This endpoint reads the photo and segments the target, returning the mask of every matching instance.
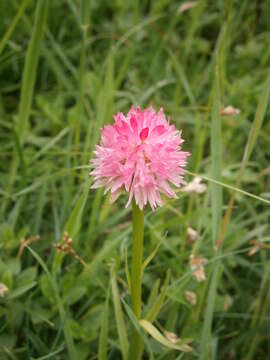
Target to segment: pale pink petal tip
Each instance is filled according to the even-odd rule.
[[[104,192],[111,191],[110,201],[113,202],[123,193],[129,193],[129,198],[125,207],[129,206],[133,198],[138,206],[141,210],[149,203],[152,210],[162,205],[161,194],[165,194],[167,197],[174,198],[177,196],[171,187],[172,184],[178,187],[184,182],[182,178],[187,159],[190,154],[181,150],[181,145],[183,142],[180,131],[176,130],[174,126],[168,122],[162,108],[156,113],[152,107],[142,110],[138,107],[132,107],[126,116],[119,112],[114,118],[114,124],[105,126],[101,131],[101,141],[94,151],[94,159],[90,160],[94,168],[89,174],[94,177],[92,188],[106,187]]]

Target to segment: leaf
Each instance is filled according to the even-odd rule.
[[[148,298],[147,305],[149,308],[150,309],[152,307],[158,296],[158,294],[160,283],[160,279],[157,279],[151,290],[150,294]]]
[[[55,351],[51,352],[48,354],[44,356],[37,358],[33,359],[32,357],[30,360],[45,360],[50,359],[56,355],[60,353],[65,349],[63,348],[65,347],[61,346]]]
[[[136,317],[134,313],[128,304],[122,299],[122,303],[123,303],[127,314],[132,323],[132,324],[135,328],[143,341],[149,354],[149,358],[150,360],[154,359],[151,347],[146,335],[142,329],[139,323],[139,321]]]
[[[28,0],[24,0],[21,4],[14,18],[6,32],[2,38],[0,42],[0,54],[2,53],[10,38],[12,34],[16,27],[16,26],[20,19],[24,14],[26,8],[30,1]]]
[[[74,285],[73,286],[67,294],[66,297],[66,302],[68,306],[70,306],[74,304],[80,300],[85,295],[87,290],[86,287],[82,286],[78,286]]]
[[[220,90],[218,66],[216,68],[214,83],[214,98],[212,111],[211,130],[211,151],[212,173],[213,180],[220,181],[221,179],[222,153],[222,135],[221,128],[220,105]],[[211,332],[216,293],[217,289],[217,279],[219,270],[220,260],[217,260],[212,267],[213,273],[210,282],[210,287],[207,300],[206,311],[203,327],[200,345],[201,352],[200,355],[200,359],[205,359],[210,357],[209,350],[209,345],[211,342]],[[211,186],[212,220],[212,235],[213,245],[215,246],[217,242],[221,224],[222,214],[222,189],[218,184],[212,183]],[[217,257],[221,252],[220,247],[217,252]]]
[[[91,180],[90,179],[86,181],[86,182],[83,193],[82,193],[75,206],[65,227],[65,229],[69,234],[69,236],[73,239],[77,234],[80,228],[81,224],[82,216],[88,195],[90,187]]]
[[[191,175],[194,176],[198,176],[202,178],[204,180],[208,181],[217,185],[228,189],[252,198],[267,204],[270,205],[270,200],[267,199],[260,196],[255,195],[239,188],[235,186],[228,184],[225,183],[221,181],[218,181],[212,178],[196,173],[186,170],[186,173]]]
[[[98,360],[107,360],[107,353],[108,333],[108,325],[109,305],[109,293],[110,295],[109,288],[107,294],[107,295],[104,307],[103,317],[102,321],[100,334],[99,339],[98,356]]]
[[[185,91],[190,102],[190,104],[194,105],[195,103],[195,99],[188,80],[184,70],[181,64],[172,51],[168,48],[166,48],[167,51],[171,59],[172,63],[179,78],[179,80],[182,84]]]
[[[221,181],[222,154],[222,135],[221,128],[220,105],[220,94],[219,77],[218,68],[216,68],[214,84],[214,98],[212,110],[211,129],[211,148],[212,178],[217,181]],[[222,189],[219,185],[215,183],[211,183],[211,190],[212,212],[212,228],[213,244],[216,244],[221,223],[222,211]]]
[[[48,275],[49,274],[42,274],[40,278],[40,286],[43,297],[47,299],[51,304],[54,304],[56,301],[54,292],[54,288],[50,279]]]
[[[131,288],[131,279],[129,270],[128,263],[127,248],[125,248],[125,271],[128,284],[129,288],[130,290]]]
[[[104,243],[103,247],[95,254],[95,256],[91,262],[89,263],[87,268],[85,268],[80,276],[80,280],[84,283],[88,283],[89,282],[89,278],[93,276],[101,262],[105,259],[111,254],[114,249],[120,242],[122,240],[131,233],[131,228],[129,228],[124,231],[118,236],[113,238],[112,241],[108,241]]]
[[[116,324],[119,337],[120,341],[121,350],[123,359],[126,360],[128,355],[128,342],[126,328],[125,329],[124,315],[121,306],[119,292],[117,284],[114,270],[112,268],[111,272],[111,276],[112,292],[114,307],[116,320]]]
[[[76,246],[76,241],[74,241],[74,239],[77,234],[78,233],[81,226],[83,212],[86,202],[88,195],[88,194],[90,187],[90,181],[92,180],[87,180],[85,187],[83,192],[77,201],[77,202],[72,212],[66,225],[64,230],[67,231],[68,235],[72,238],[73,242],[73,246]],[[61,265],[64,254],[57,252],[55,255],[53,265],[53,273],[54,273],[60,270]]]
[[[159,242],[156,246],[151,254],[147,257],[143,263],[142,268],[142,273],[143,273],[145,269],[154,257],[158,251],[161,244],[161,242]]]
[[[148,334],[149,334],[156,340],[164,346],[168,348],[177,350],[185,352],[190,352],[193,350],[192,349],[189,345],[185,344],[180,344],[174,343],[170,341],[160,333],[160,331],[148,321],[143,319],[139,321],[140,324]]]
[[[37,67],[39,58],[41,41],[43,36],[47,15],[48,5],[48,0],[39,0],[36,5],[35,20],[31,38],[27,51],[24,68],[22,81],[21,96],[19,107],[19,111],[17,133],[20,134],[20,140],[21,144],[23,144],[26,131],[30,114],[31,107],[33,95],[34,86],[36,78],[37,71]]]
[[[16,283],[22,286],[34,281],[36,279],[37,273],[37,268],[33,266],[26,269],[19,274],[17,280],[16,278]]]
[[[49,280],[54,290],[54,294],[57,302],[57,305],[60,317],[64,331],[65,338],[68,351],[71,360],[77,360],[77,353],[72,336],[72,335],[68,319],[67,319],[64,307],[61,299],[59,293],[58,287],[54,277],[52,275],[49,271],[46,265],[39,255],[31,248],[31,247],[27,246],[26,247],[37,261],[48,276],[48,280]]]
[[[264,86],[263,92],[261,96],[260,97],[259,103],[257,107],[255,117],[249,135],[248,141],[245,150],[242,162],[242,164],[241,168],[245,167],[249,159],[254,147],[262,125],[269,100],[270,92],[270,75],[269,75]]]
[[[154,321],[163,305],[165,299],[167,288],[169,283],[170,275],[170,269],[168,269],[166,276],[166,277],[161,293],[148,312],[146,316],[146,319],[151,322],[153,322]]]
[[[10,293],[7,297],[7,300],[13,300],[23,295],[31,289],[36,286],[37,283],[35,282],[33,282],[29,284],[21,287],[11,292]]]

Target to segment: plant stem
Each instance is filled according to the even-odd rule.
[[[131,302],[133,311],[138,320],[141,316],[141,302],[142,304],[141,295],[142,291],[141,287],[142,279],[142,263],[143,249],[144,227],[144,211],[139,209],[134,200],[133,201],[132,210],[133,232],[132,262],[131,277]],[[141,356],[143,345],[141,338],[134,326],[133,326],[132,330],[130,351],[129,356],[130,360],[139,360]]]

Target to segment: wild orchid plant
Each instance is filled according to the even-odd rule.
[[[133,240],[131,274],[131,303],[133,311],[138,320],[141,316],[142,266],[144,227],[144,208],[148,202],[152,210],[162,205],[161,193],[170,198],[176,198],[176,195],[170,184],[179,187],[183,180],[184,170],[189,153],[181,150],[181,145],[184,141],[181,136],[181,131],[177,130],[166,118],[162,108],[157,113],[152,107],[142,110],[138,107],[132,107],[126,116],[119,112],[115,117],[114,125],[106,125],[101,131],[101,141],[94,151],[95,157],[91,162],[94,168],[90,173],[94,178],[93,188],[105,187],[105,195],[108,191],[112,192],[109,200],[114,201],[123,193],[128,193],[129,197],[125,207],[128,207],[132,203],[133,235]],[[130,351],[130,359],[137,359],[141,357],[142,348],[138,332],[133,328]]]

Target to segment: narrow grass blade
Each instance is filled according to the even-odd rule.
[[[83,121],[84,111],[85,84],[86,73],[87,69],[87,64],[86,60],[87,52],[87,32],[89,25],[89,0],[81,0],[80,8],[81,16],[81,26],[82,37],[81,42],[80,61],[79,72],[78,76],[79,82],[79,87],[77,103],[78,103],[78,120],[76,121],[75,134],[75,147],[79,150],[80,137],[81,129],[81,125]],[[88,132],[91,125],[92,124],[88,123]]]
[[[167,272],[166,277],[161,293],[152,306],[146,316],[146,320],[153,322],[156,318],[160,311],[163,305],[165,299],[166,293],[168,286],[170,278],[170,268]]]
[[[98,356],[98,360],[107,360],[107,353],[108,333],[108,326],[109,306],[109,296],[110,292],[108,288],[108,290],[107,297],[105,302],[103,316],[100,334],[99,339]]]
[[[27,50],[25,62],[22,79],[22,85],[20,95],[19,111],[18,118],[15,129],[16,129],[16,133],[20,135],[19,142],[20,140],[20,146],[23,147],[24,141],[32,104],[34,86],[36,78],[38,61],[40,52],[40,46],[43,34],[47,16],[48,0],[39,0],[36,7],[34,26],[29,45]],[[16,179],[19,165],[19,161],[14,149],[13,163],[12,162],[9,174],[8,194],[12,192],[13,185]],[[4,213],[8,203],[8,199],[5,199],[2,204],[2,213]]]
[[[220,98],[219,77],[218,68],[216,68],[214,84],[214,95],[212,112],[211,127],[211,144],[212,178],[217,181],[221,181],[222,157],[222,137],[221,128],[220,105]],[[217,240],[219,229],[220,229],[222,212],[222,188],[215,183],[211,183],[211,188],[212,214],[212,228],[213,244],[215,245]]]
[[[257,107],[256,112],[254,119],[249,135],[248,141],[246,145],[245,150],[242,161],[241,166],[236,182],[236,187],[239,187],[241,182],[242,176],[246,167],[253,150],[259,134],[265,115],[267,107],[269,101],[270,91],[270,74],[264,86],[263,92],[260,98],[259,103]],[[235,198],[235,192],[233,192],[230,199],[226,212],[223,219],[221,228],[219,233],[217,246],[220,248],[222,244],[227,225],[228,225],[233,207]],[[270,204],[270,201],[266,200],[267,199],[259,198],[263,201]],[[257,198],[259,197],[251,196],[253,197]]]
[[[64,230],[66,231],[73,240],[76,247],[76,236],[80,229],[82,221],[82,217],[89,191],[90,187],[90,179],[88,179],[83,192],[77,201],[75,206],[71,213],[71,214],[67,222]],[[53,271],[54,273],[58,271],[60,269],[63,257],[62,253],[57,252],[54,259],[53,266]]]
[[[28,124],[28,120],[30,115],[34,87],[37,71],[37,67],[39,58],[41,41],[43,36],[47,14],[49,0],[39,0],[37,4],[35,16],[35,21],[30,42],[27,51],[24,68],[22,82],[21,95],[19,107],[19,111],[17,127],[17,133],[20,134],[20,141],[22,145]]]
[[[13,20],[8,29],[2,38],[0,42],[0,54],[2,53],[10,38],[12,34],[15,29],[17,24],[23,15],[26,8],[30,0],[24,0],[18,10],[16,15]]]
[[[37,160],[44,154],[61,140],[70,130],[70,128],[66,127],[63,129],[54,137],[39,151],[34,156],[32,161],[36,161]]]
[[[59,292],[57,284],[54,278],[48,269],[46,265],[39,255],[31,248],[28,245],[27,248],[40,265],[45,272],[48,276],[48,278],[54,290],[58,308],[59,313],[61,321],[63,326],[66,343],[68,350],[69,356],[71,360],[76,360],[78,359],[77,354],[73,340],[71,330],[69,325],[69,321],[67,321],[67,317],[65,311]]]
[[[198,176],[202,179],[211,182],[209,183],[213,183],[221,187],[223,187],[230,190],[234,192],[237,192],[246,196],[250,197],[254,199],[262,202],[266,204],[270,205],[270,200],[267,199],[260,196],[255,195],[251,193],[229,184],[227,184],[221,181],[218,181],[214,179],[204,175],[199,174],[186,170],[186,173],[191,175],[194,176]]]
[[[80,229],[82,223],[82,219],[83,211],[84,210],[88,195],[90,188],[90,184],[91,180],[89,178],[84,186],[84,189],[74,208],[66,225],[65,229],[70,235],[73,238],[77,235]]]
[[[115,273],[113,268],[111,272],[112,294],[114,306],[115,315],[118,334],[120,342],[121,349],[123,360],[127,360],[128,356],[128,342],[126,328],[125,329],[124,315],[122,310],[121,305],[120,297],[118,288]]]
[[[52,352],[48,354],[41,357],[34,359],[30,359],[33,360],[46,360],[52,358],[56,355],[60,353],[64,350],[64,348],[62,345],[60,348],[55,351]]]
[[[142,268],[142,272],[144,272],[144,271],[148,265],[152,260],[158,251],[161,244],[161,242],[159,242],[154,249],[151,254],[147,257],[143,263]]]
[[[251,154],[253,150],[263,123],[267,107],[269,101],[270,91],[270,75],[269,75],[264,86],[264,88],[257,107],[255,116],[249,135],[248,142],[247,142],[242,162],[242,166],[241,169],[246,166]]]
[[[211,148],[212,176],[215,181],[221,181],[222,145],[221,119],[220,114],[220,95],[219,76],[218,67],[216,67],[214,85],[214,94],[211,125]],[[200,359],[203,360],[209,359],[211,353],[209,347],[212,338],[211,335],[211,331],[217,284],[217,278],[220,262],[216,261],[213,266],[213,273],[210,284],[210,289],[208,294],[206,312],[203,327],[200,348]],[[212,233],[213,245],[216,245],[221,224],[222,210],[222,187],[215,183],[211,183],[211,190],[212,214]]]
[[[34,281],[35,282],[31,282],[31,283],[14,290],[15,291],[11,291],[7,298],[7,300],[13,300],[18,298],[23,295],[30,290],[35,287],[37,283]]]
[[[157,279],[154,284],[149,295],[147,303],[147,307],[150,309],[152,307],[158,296],[158,293],[160,285],[160,279]]]
[[[18,157],[22,174],[22,182],[23,186],[25,186],[26,174],[26,162],[25,162],[23,150],[20,143],[19,137],[15,129],[13,130],[14,146],[14,150],[16,150]]]
[[[125,248],[125,272],[129,288],[130,290],[131,288],[131,279],[128,263],[128,259],[127,248]]]
[[[179,80],[182,84],[183,87],[186,93],[191,105],[194,105],[195,103],[195,98],[191,89],[190,85],[186,76],[183,68],[178,60],[171,50],[168,48],[166,49],[171,59],[172,63],[179,78]]]
[[[111,241],[109,241],[105,242],[104,246],[96,254],[92,261],[88,264],[88,267],[84,270],[80,276],[80,280],[84,282],[88,282],[91,277],[96,273],[98,267],[101,263],[106,257],[110,256],[115,247],[127,236],[131,233],[131,228],[129,228]]]
[[[145,333],[140,325],[139,321],[136,317],[130,306],[122,299],[122,302],[124,306],[126,312],[132,324],[136,329],[138,333],[143,341],[145,345],[146,350],[149,352],[149,359],[154,359],[153,356],[152,350],[149,342]]]

